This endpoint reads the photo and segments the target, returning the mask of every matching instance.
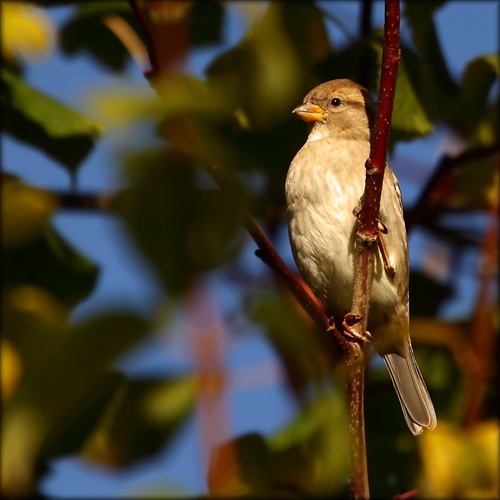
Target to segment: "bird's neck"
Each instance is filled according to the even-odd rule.
[[[343,129],[332,128],[327,125],[329,124],[318,122],[311,129],[306,142],[324,141],[325,140],[334,142],[343,140],[356,141],[365,141],[370,142],[370,136],[369,129],[364,127],[354,130],[353,128]]]

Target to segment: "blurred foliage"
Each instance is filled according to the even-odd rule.
[[[99,126],[88,118],[28,85],[20,78],[6,68],[2,68],[1,72],[2,82],[2,128],[16,139],[39,149],[46,153],[71,171],[77,168],[80,163],[92,149],[96,139],[99,135]]]
[[[213,276],[231,292],[237,309],[221,319],[222,328],[235,335],[258,328],[284,368],[287,388],[298,404],[294,419],[268,437],[254,433],[223,440],[215,424],[208,434],[218,449],[201,449],[200,456],[212,452],[207,479],[209,495],[237,497],[346,497],[347,435],[338,353],[323,332],[316,332],[298,305],[257,258],[249,262],[243,224],[249,210],[279,249],[285,232],[283,182],[290,161],[306,139],[307,130],[290,112],[314,85],[332,78],[351,78],[377,91],[384,34],[376,25],[358,34],[358,19],[340,19],[335,2],[302,2],[234,3],[219,1],[136,1],[151,29],[148,37],[128,1],[76,2],[37,0],[34,5],[2,1],[2,131],[62,165],[76,180],[94,146],[122,126],[132,131],[130,144],[122,144],[119,158],[127,188],[113,196],[111,210],[129,233],[131,242],[159,277],[166,295],[160,314],[144,318],[115,309],[76,323],[70,318],[75,307],[91,295],[99,278],[99,268],[55,230],[52,216],[66,209],[62,197],[6,173],[2,174],[2,298],[1,381],[3,409],[1,449],[2,491],[7,497],[40,494],[40,483],[54,458],[76,453],[100,468],[123,469],[143,462],[170,446],[197,407],[199,422],[206,418],[201,401],[220,398],[225,383],[200,384],[208,368],[194,359],[191,372],[144,379],[130,376],[116,361],[159,329],[158,316],[167,335],[177,328],[188,335],[189,325],[169,320],[193,300],[193,293],[207,274]],[[450,273],[436,272],[444,263],[426,247],[411,275],[412,336],[418,361],[437,409],[439,428],[416,439],[407,430],[386,370],[374,360],[367,373],[365,410],[370,486],[373,497],[387,498],[418,487],[421,498],[498,498],[498,400],[494,382],[498,324],[497,290],[492,290],[492,279],[498,272],[498,159],[483,151],[498,144],[499,54],[480,54],[465,65],[457,79],[448,68],[435,15],[447,2],[404,2],[403,15],[409,30],[402,46],[390,146],[442,132],[472,156],[445,173],[417,223],[427,241],[446,249]],[[37,90],[28,73],[30,61],[55,49],[76,60],[90,57],[102,71],[125,77],[132,58],[129,51],[140,53],[153,39],[158,67],[147,73],[143,89],[121,87],[94,92],[87,111],[92,118]],[[217,366],[223,351],[210,327],[211,314],[205,311],[206,321],[197,320],[207,339],[191,347]],[[476,304],[451,321],[441,318],[442,308],[461,295],[466,281]],[[139,127],[146,122],[164,142],[163,148],[136,148]],[[212,52],[202,76],[184,70],[198,56]],[[229,22],[241,23],[246,29],[232,46],[226,42]],[[50,21],[52,8],[70,4],[62,27]],[[401,166],[402,176],[413,171],[418,182],[429,173],[417,172],[418,164]],[[331,32],[347,33],[344,45],[334,46]],[[113,29],[109,19],[120,20],[122,30]],[[227,420],[216,413],[217,424]]]

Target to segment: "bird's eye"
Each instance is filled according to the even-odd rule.
[[[335,107],[337,107],[341,105],[341,99],[337,98],[333,98],[331,101],[331,104]]]

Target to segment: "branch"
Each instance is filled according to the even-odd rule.
[[[85,193],[75,194],[56,191],[49,192],[57,199],[57,203],[59,207],[70,210],[90,210],[103,211],[110,210],[114,199],[117,195],[117,193],[110,192],[100,193]]]
[[[373,276],[374,253],[378,237],[378,220],[390,125],[394,99],[398,67],[400,59],[399,38],[400,7],[398,0],[385,0],[385,17],[384,44],[378,105],[374,128],[371,139],[370,155],[366,163],[366,177],[362,208],[358,217],[358,229],[356,233],[357,248],[351,314],[358,322],[350,327],[361,337],[366,335],[369,307],[369,299]],[[364,348],[361,344],[355,343],[356,351],[351,361],[346,387],[346,391],[349,425],[350,451],[350,496],[354,499],[369,499],[369,492],[364,425]]]

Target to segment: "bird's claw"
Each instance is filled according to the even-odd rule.
[[[354,327],[362,318],[358,315],[348,312],[344,317],[343,323],[342,323],[344,334],[349,340],[361,343],[373,342],[373,338],[369,331],[365,331],[364,333],[356,331]]]

